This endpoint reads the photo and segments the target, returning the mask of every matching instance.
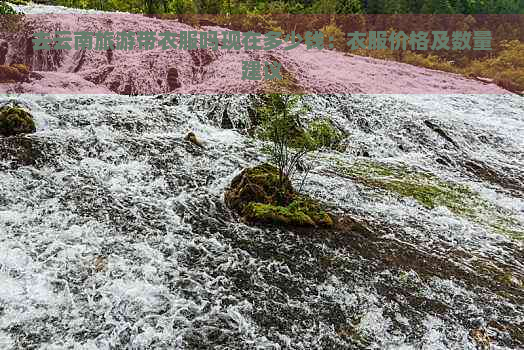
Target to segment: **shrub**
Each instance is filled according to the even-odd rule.
[[[337,25],[333,22],[323,27],[320,31],[324,34],[324,45],[326,49],[329,49],[329,44],[332,43],[334,46],[334,48],[340,51],[345,51],[347,48],[346,38],[346,34]],[[333,40],[334,41],[330,42],[329,38],[333,36]]]
[[[28,1],[24,0],[11,0],[9,1],[11,4],[18,5],[27,5],[28,3]]]
[[[259,127],[259,135],[262,139],[270,141],[270,145],[266,149],[270,156],[270,161],[277,167],[279,176],[278,182],[281,186],[285,178],[292,179],[298,165],[307,154],[315,148],[315,142],[308,132],[301,127],[299,117],[308,110],[306,107],[300,106],[303,98],[299,95],[287,95],[271,94],[262,96],[262,105],[258,109],[258,113],[261,117],[261,123]]]

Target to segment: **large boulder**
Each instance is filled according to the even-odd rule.
[[[294,192],[291,182],[288,178],[284,178],[279,186],[279,172],[277,168],[269,164],[263,164],[254,167],[245,169],[232,180],[230,187],[225,194],[225,202],[229,207],[238,211],[242,211],[247,204],[252,202],[275,205],[286,205],[290,203]]]
[[[226,205],[241,215],[246,222],[291,226],[332,227],[333,221],[330,215],[323,210],[318,202],[304,195],[299,194],[294,191],[291,181],[286,177],[279,179],[279,172],[277,168],[268,164],[264,164],[244,170],[232,180],[231,184],[225,195]]]
[[[28,133],[32,133],[36,131],[35,124],[32,117],[30,113],[23,109],[18,107],[10,106],[4,106],[0,108],[0,136],[11,136]]]

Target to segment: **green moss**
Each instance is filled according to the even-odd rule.
[[[317,226],[329,227],[333,227],[333,221],[330,215],[325,212],[321,207],[319,203],[308,197],[303,195],[301,196],[295,196],[294,201],[287,207],[291,210],[295,212],[303,212],[307,214],[313,221]]]
[[[400,180],[396,180],[379,182],[379,186],[390,191],[395,192],[404,197],[410,197],[414,199],[420,204],[428,209],[432,209],[439,206],[444,206],[456,214],[472,214],[472,210],[468,206],[473,193],[469,192],[466,188],[458,185],[453,185],[441,183],[424,183],[420,178],[419,181]]]
[[[31,115],[26,111],[20,108],[16,107],[5,106],[0,108],[0,135],[5,136],[11,136],[26,133],[31,133],[36,131],[35,125]]]
[[[309,135],[312,137],[317,147],[325,147],[333,149],[337,149],[341,142],[343,138],[343,134],[334,126],[330,120],[326,119],[320,119],[314,121],[309,125],[308,130]]]
[[[468,209],[471,200],[479,200],[478,195],[474,193],[464,186],[445,182],[432,175],[420,172],[413,171],[406,167],[402,166],[388,166],[381,164],[369,162],[362,162],[349,167],[342,169],[344,173],[351,176],[357,181],[371,187],[379,188],[396,193],[403,197],[409,197],[414,199],[421,205],[429,209],[432,209],[439,206],[445,206],[453,212],[457,214],[467,214],[472,212]]]
[[[356,181],[368,187],[376,188],[395,193],[400,196],[412,198],[425,208],[432,209],[441,206],[448,208],[454,214],[465,218],[499,233],[515,239],[524,239],[524,232],[518,229],[520,225],[518,221],[513,218],[512,214],[480,197],[481,196],[466,186],[445,181],[432,174],[411,169],[403,165],[389,165],[373,162],[358,162],[348,166],[339,161],[337,165],[339,171]]]
[[[524,240],[524,230],[522,230],[521,224],[514,218],[509,215],[504,215],[496,214],[493,220],[489,225],[499,233],[503,234],[511,238],[519,240]]]
[[[277,206],[252,202],[250,202],[244,209],[243,214],[244,218],[249,221],[254,222],[300,226],[313,226],[314,224],[313,220],[306,214],[304,212],[293,210],[287,207]]]
[[[495,277],[496,281],[507,287],[511,287],[520,288],[524,287],[524,283],[515,277],[514,277],[512,273],[508,271],[507,271],[502,274],[500,274]]]
[[[243,217],[248,221],[270,224],[298,226],[308,226],[333,227],[333,220],[326,212],[322,210],[318,204],[307,197],[299,196],[287,206],[282,206],[252,202],[248,203],[244,208],[242,212]]]
[[[289,179],[279,176],[279,172],[277,168],[269,164],[263,164],[258,166],[244,170],[232,180],[230,187],[225,193],[224,198],[227,205],[231,208],[241,212],[248,203],[252,202],[275,205],[286,205],[290,202],[294,192],[292,185]]]
[[[229,188],[223,195],[227,206],[237,211],[247,221],[252,222],[298,226],[333,227],[333,220],[330,215],[323,210],[318,202],[307,196],[296,193],[289,179],[284,176],[280,176],[278,169],[270,164],[263,164],[255,167],[246,169],[233,179]]]
[[[251,183],[262,188],[264,192],[264,196],[261,200],[265,203],[274,204],[284,204],[288,203],[294,190],[289,179],[285,178],[280,179],[279,172],[277,168],[269,164],[263,164],[246,170],[246,175],[251,181]]]
[[[512,286],[513,284],[512,277],[511,273],[505,273],[496,277],[497,281],[501,283],[506,286]]]
[[[3,1],[1,2],[0,3],[0,14],[17,14],[17,13],[10,5]]]

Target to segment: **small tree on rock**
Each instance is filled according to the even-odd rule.
[[[311,136],[300,124],[300,117],[309,110],[302,105],[302,95],[289,95],[271,94],[262,96],[262,104],[257,110],[260,117],[259,135],[263,139],[270,141],[270,145],[266,149],[270,156],[271,162],[278,168],[279,174],[279,185],[283,184],[286,178],[291,180],[299,167],[304,157],[316,148],[315,140]]]

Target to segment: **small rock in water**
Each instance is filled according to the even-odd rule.
[[[97,256],[94,263],[95,267],[95,271],[98,272],[104,271],[107,267],[107,258],[102,256]]]
[[[485,330],[485,329],[481,328],[477,328],[477,329],[472,330],[470,334],[471,336],[474,340],[477,345],[478,350],[486,350],[490,349],[490,339]]]
[[[184,140],[192,143],[198,146],[203,148],[204,146],[204,145],[203,141],[202,141],[196,137],[196,136],[193,132],[189,132],[185,137]]]
[[[459,148],[458,144],[444,131],[441,127],[429,120],[425,120],[424,123],[425,125],[436,133],[441,137],[448,142],[452,144],[457,148]]]

